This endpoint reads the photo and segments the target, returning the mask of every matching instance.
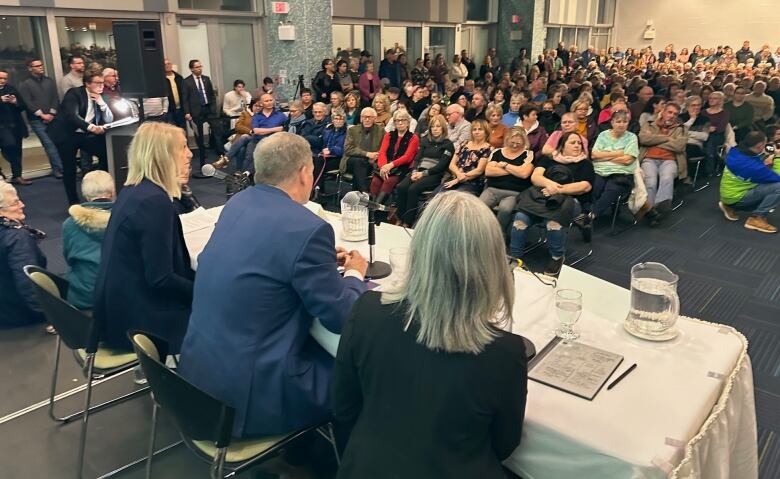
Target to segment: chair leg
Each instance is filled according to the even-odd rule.
[[[693,192],[698,192],[708,187],[709,186],[709,182],[704,182],[706,183],[701,186],[697,187],[697,181],[700,168],[701,164],[701,160],[697,162],[697,163],[693,180],[692,188]]]
[[[86,363],[87,369],[87,386],[85,400],[84,413],[82,417],[82,427],[80,437],[78,465],[78,473],[77,478],[80,479],[83,477],[83,469],[87,435],[88,422],[92,389],[92,375],[95,356],[95,353],[91,353],[87,355]]]
[[[152,475],[152,465],[154,453],[156,432],[158,416],[158,407],[156,403],[153,404],[152,419],[152,423],[150,437],[146,467],[146,479],[151,479]]]
[[[228,448],[224,447],[218,449],[217,454],[212,464],[210,473],[212,479],[224,479],[224,467],[227,449]]]
[[[337,464],[340,466],[340,458],[337,446],[336,441],[335,435],[332,423],[326,424],[328,425],[317,428],[317,432],[326,440],[331,444]]]
[[[57,335],[54,363],[53,373],[51,381],[51,387],[49,401],[49,407],[48,412],[51,419],[60,422],[65,422],[65,418],[61,418],[55,415],[54,410],[54,400],[56,393],[56,388],[57,382],[59,361],[61,348],[61,338]]]
[[[622,195],[619,195],[615,202],[613,206],[613,212],[611,224],[610,235],[614,235],[616,222],[619,212],[620,206],[622,202]]]

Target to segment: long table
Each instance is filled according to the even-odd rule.
[[[631,295],[628,290],[565,266],[556,287],[577,289],[583,292],[583,313],[575,328],[581,335],[580,342],[621,354],[626,358],[618,372],[637,362],[638,368],[613,390],[602,390],[591,402],[532,381],[528,381],[528,397],[522,443],[504,463],[507,467],[526,479],[601,478],[724,478],[752,479],[757,477],[756,427],[751,368],[744,336],[731,327],[683,317],[677,323],[681,333],[675,340],[659,343],[638,339],[625,332],[622,325],[628,310]],[[553,338],[557,320],[550,305],[554,289],[544,286],[526,272],[515,271],[517,298],[513,311],[512,331],[530,339],[539,351]],[[409,245],[413,231],[383,223],[377,230],[376,258],[387,261],[390,247]],[[194,266],[214,226],[194,229],[185,227],[185,236]],[[342,241],[340,215],[319,212],[333,227],[338,244],[368,256],[368,243]],[[335,355],[340,337],[328,331],[315,320],[311,333],[324,348]]]

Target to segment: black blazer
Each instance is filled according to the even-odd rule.
[[[202,107],[198,97],[199,93],[193,74],[183,79],[183,94],[181,100],[183,109],[185,114],[189,114],[195,117],[200,116]],[[209,77],[201,74],[201,78],[208,102],[208,115],[216,115],[216,98],[212,83]]]
[[[125,186],[121,191],[113,208],[103,241],[100,267],[95,289],[94,315],[101,327],[101,338],[109,348],[132,349],[125,333],[131,329],[139,329],[156,335],[169,342],[174,353],[178,352],[187,326],[191,308],[194,276],[179,220],[172,202],[164,190],[147,179],[135,186]]]
[[[48,133],[52,140],[57,143],[65,141],[79,129],[85,132],[90,124],[85,121],[88,107],[88,99],[86,87],[76,87],[68,90],[65,95],[61,103],[55,118],[48,127]],[[104,124],[113,121],[113,115],[110,109],[106,108],[102,113],[103,120],[100,124]]]
[[[520,443],[527,393],[527,363],[523,338],[503,332],[479,354],[433,352],[415,341],[418,329],[414,324],[404,333],[405,307],[402,303],[381,305],[379,292],[368,292],[358,300],[342,333],[332,381],[332,403],[336,420],[344,422],[350,431],[338,474],[338,478],[471,479],[505,478],[500,461],[508,457]]]
[[[0,117],[0,118],[11,117],[15,138],[20,139],[28,136],[28,130],[21,113],[25,110],[26,106],[21,95],[17,89],[8,83],[3,89],[0,89],[0,96],[9,95],[14,95],[16,98],[16,105],[0,102],[0,112],[4,113]]]
[[[178,72],[174,72],[174,81],[177,87],[179,95],[180,103],[180,108],[178,109],[183,109],[184,101],[184,78]],[[167,97],[169,101],[169,112],[176,111],[176,105],[174,97],[172,88],[166,76],[165,78],[166,84]]]

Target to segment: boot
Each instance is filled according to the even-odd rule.
[[[777,228],[769,223],[767,221],[765,217],[754,215],[749,217],[744,225],[745,228],[765,233],[777,233]]]

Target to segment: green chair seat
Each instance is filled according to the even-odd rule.
[[[226,454],[226,462],[231,463],[242,462],[261,454],[285,438],[287,435],[268,437],[244,440],[235,440],[231,442]],[[196,447],[200,452],[213,459],[217,456],[217,449],[212,441],[192,441],[192,445]]]
[[[97,350],[94,365],[94,367],[99,370],[108,370],[118,368],[137,361],[137,357],[134,352],[120,351],[102,347]],[[85,349],[78,349],[77,353],[83,364],[86,359],[86,353]]]

